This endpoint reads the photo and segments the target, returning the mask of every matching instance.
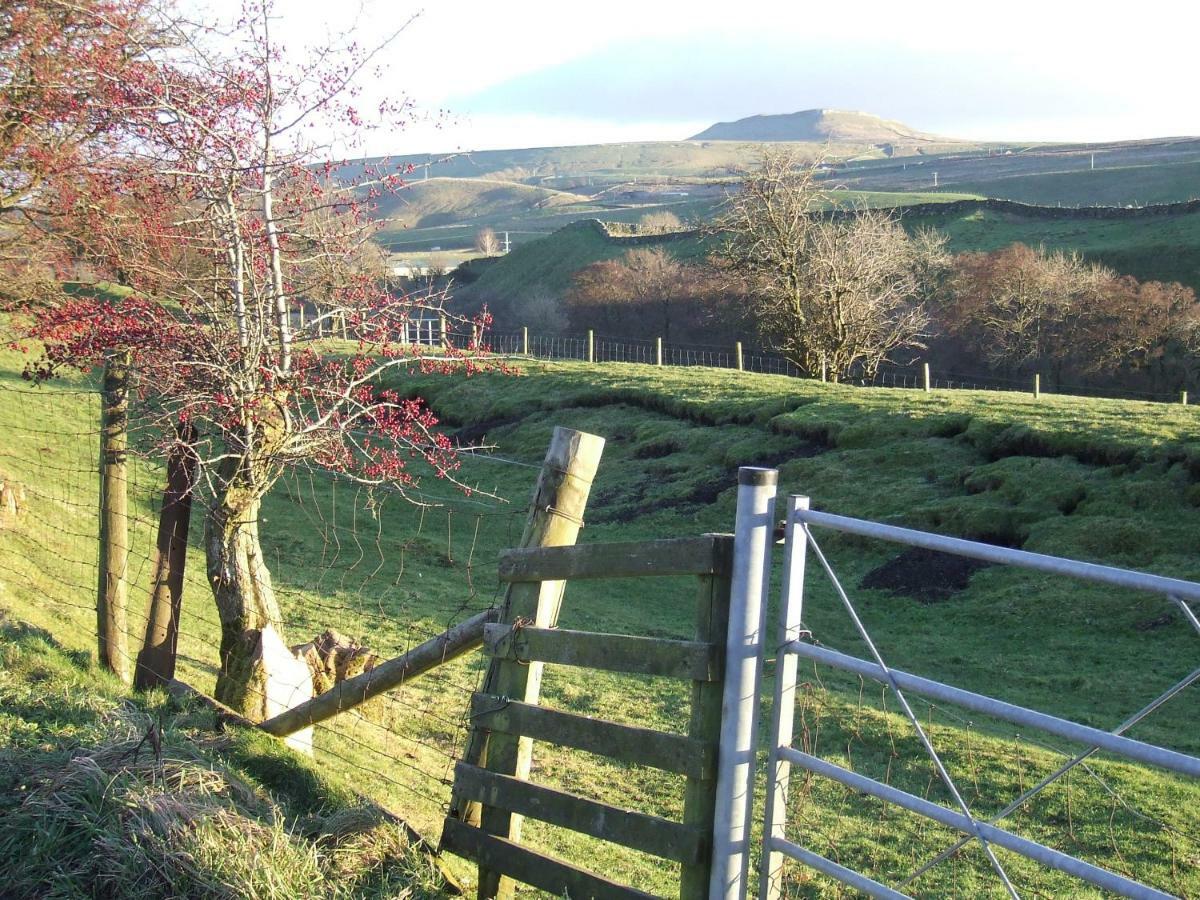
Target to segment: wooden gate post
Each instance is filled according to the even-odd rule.
[[[595,363],[594,342],[594,331],[590,328],[587,332],[586,355],[586,361],[589,363]]]
[[[153,583],[143,646],[138,655],[134,679],[135,688],[145,690],[164,685],[174,678],[183,584],[192,501],[192,494],[198,462],[194,447],[197,437],[196,429],[190,425],[179,425],[178,441],[169,454],[167,466],[167,484],[163,496],[156,546]]]
[[[661,337],[656,337],[655,358],[655,365],[659,367],[663,367],[663,342]]]
[[[127,477],[128,407],[130,356],[129,351],[115,351],[106,356],[103,379],[100,468],[100,505],[97,616],[97,644],[99,664],[127,682],[131,679],[127,635],[128,558],[129,554]]]
[[[527,326],[522,326],[521,350],[521,354],[525,356],[529,356],[529,331]]]
[[[518,547],[524,548],[561,546],[574,544],[581,528],[590,490],[604,448],[604,438],[556,426],[534,492],[524,532]],[[556,625],[565,582],[543,582],[538,603],[546,602],[546,627]],[[489,737],[484,729],[472,727],[462,761],[478,766],[485,760]],[[480,823],[480,805],[456,795],[451,798],[450,814],[472,825]],[[500,660],[491,660],[481,691],[495,694],[500,671]],[[518,586],[512,586],[506,596],[501,621],[509,621],[508,613]]]
[[[744,371],[743,350],[743,346],[741,341],[737,341],[735,344],[735,349],[736,367],[738,371]]]
[[[703,643],[720,645],[725,642],[729,622],[730,578],[726,566],[724,574],[701,576],[697,601],[695,639]],[[722,717],[723,685],[718,681],[693,681],[691,713],[688,736],[715,745],[719,743]],[[689,777],[686,782],[682,822],[686,824],[712,831],[716,800],[717,782],[714,772],[710,778]],[[708,896],[713,859],[711,852],[702,860],[681,867],[680,896],[683,900],[701,900]]]

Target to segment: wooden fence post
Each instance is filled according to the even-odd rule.
[[[661,337],[656,337],[655,358],[655,362],[656,366],[661,367],[663,366],[663,342]]]
[[[594,333],[592,329],[587,330],[586,361],[593,364],[595,360],[594,349]]]
[[[700,576],[697,601],[695,638],[698,642],[719,645],[725,642],[728,629],[731,579],[727,571],[724,575]],[[722,717],[723,685],[719,681],[702,682],[694,681],[692,687],[692,709],[688,732],[689,737],[715,744],[719,743]],[[682,823],[708,829],[712,827],[718,780],[714,777],[700,778],[689,777],[686,782]],[[708,896],[712,865],[711,853],[705,860],[683,866],[681,871],[680,898],[703,898]]]
[[[115,351],[106,356],[103,378],[100,471],[100,506],[97,611],[97,646],[100,665],[116,674],[125,682],[131,680],[127,636],[128,559],[129,555],[127,478],[128,408],[130,357],[129,351]]]
[[[1183,406],[1188,404],[1188,394],[1187,390],[1181,390],[1180,395],[1180,402]]]
[[[1033,395],[1035,399],[1040,399],[1040,373],[1034,373],[1033,390]]]
[[[527,326],[522,326],[522,336],[521,351],[522,355],[529,356],[529,331]]]
[[[156,546],[153,583],[143,645],[138,655],[134,678],[135,689],[144,690],[165,685],[174,678],[177,646],[193,489],[198,462],[194,448],[197,437],[196,429],[190,425],[179,425],[178,441],[169,454],[167,466],[167,484],[163,496]]]
[[[927,393],[931,391],[931,385],[930,366],[928,362],[923,364],[923,390]]]
[[[581,528],[590,490],[604,448],[604,439],[598,436],[556,426],[535,487],[524,532],[518,547],[523,548],[574,545]],[[480,765],[485,757],[489,737],[484,729],[471,728],[462,760],[473,765]],[[452,795],[450,814],[472,825],[479,825],[480,805]],[[547,611],[547,628],[556,624],[565,582],[544,582],[542,588],[552,600]],[[481,691],[494,694],[499,673],[498,660],[493,660],[489,665]],[[505,611],[509,608],[515,588],[510,588],[504,603]]]
[[[736,367],[738,371],[744,371],[743,358],[743,346],[741,341],[737,341],[735,345]]]
[[[439,315],[439,331],[440,343],[444,350],[450,347],[449,333],[447,325],[447,317],[444,315]]]
[[[828,373],[827,372],[827,361],[824,353],[822,352],[820,360],[820,378],[823,383],[827,382]]]

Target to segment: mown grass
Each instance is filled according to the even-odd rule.
[[[1193,578],[1200,577],[1193,537],[1200,521],[1195,410],[1172,406],[984,393],[873,390],[711,370],[530,363],[519,376],[405,377],[400,388],[427,397],[449,425],[497,447],[493,457],[467,459],[463,478],[509,504],[425,482],[423,510],[386,497],[382,507],[315,475],[290,479],[269,501],[262,530],[293,641],[332,625],[388,654],[497,597],[495,554],[518,539],[536,469],[555,424],[601,434],[608,440],[581,541],[633,540],[731,530],[737,465],[777,464],[786,491],[807,492],[819,508]],[[1195,666],[1197,639],[1164,601],[991,568],[976,572],[965,589],[936,604],[858,586],[867,573],[896,556],[896,548],[817,533],[889,664],[1102,727],[1111,727]],[[90,650],[94,489],[92,483],[94,401],[50,388],[37,400],[0,389],[0,415],[15,425],[0,447],[0,468],[40,490],[19,527],[0,532],[0,605],[48,629],[70,648]],[[1018,813],[1015,829],[1183,895],[1200,893],[1197,790],[1169,776],[1102,758]],[[386,703],[317,732],[317,760],[436,837],[451,758],[461,745],[466,697],[478,676],[479,659],[469,659],[405,687]],[[906,725],[878,688],[813,669],[800,702],[801,740],[819,754],[945,803]],[[822,782],[798,785],[792,831],[818,850],[893,881],[948,843],[949,834]],[[1058,744],[940,706],[917,706],[978,811],[992,812],[1064,759]],[[572,584],[566,595],[563,626],[641,634],[688,636],[696,587],[686,579]],[[543,689],[546,704],[667,730],[683,730],[687,719],[685,687],[673,683],[551,668]],[[538,745],[534,780],[663,815],[679,816],[683,786],[658,774]],[[671,893],[674,867],[528,822],[529,842],[653,891]],[[211,690],[214,621],[198,551],[192,549],[183,677]],[[1132,736],[1196,752],[1198,701],[1194,687],[1136,728]],[[970,851],[913,886],[924,896],[991,895],[996,887],[977,852]],[[809,577],[806,624],[829,647],[862,652],[829,587],[814,571]],[[1017,886],[1052,896],[1088,896],[1075,881],[1014,861]],[[832,883],[792,869],[788,891],[795,896],[837,896]],[[153,490],[138,501],[149,523]]]

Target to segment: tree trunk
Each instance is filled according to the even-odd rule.
[[[218,502],[206,517],[205,536],[207,572],[221,622],[220,667],[215,694],[217,699],[256,722],[266,718],[266,692],[263,677],[272,674],[259,672],[263,629],[271,628],[282,638],[281,616],[259,540],[258,527],[259,502],[255,500],[239,510]]]

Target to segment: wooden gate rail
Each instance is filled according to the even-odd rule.
[[[488,734],[488,750],[482,766],[460,761],[455,770],[455,793],[483,804],[479,829],[451,815],[445,821],[441,847],[476,861],[480,868],[479,897],[511,897],[514,879],[557,894],[579,898],[631,898],[651,895],[519,845],[522,818],[528,817],[670,860],[680,865],[680,897],[706,897],[712,862],[712,833],[733,538],[722,534],[695,538],[514,550],[501,554],[500,579],[511,584],[510,601],[501,622],[484,626],[483,644],[498,672],[490,691],[477,692],[472,699],[472,722]],[[549,604],[557,605],[557,582],[576,579],[664,576],[696,576],[699,588],[694,640],[678,640],[550,628]],[[678,679],[691,682],[691,711],[687,734],[667,733],[539,706],[542,670],[545,663]],[[684,810],[681,823],[528,782],[535,739],[685,776]]]

